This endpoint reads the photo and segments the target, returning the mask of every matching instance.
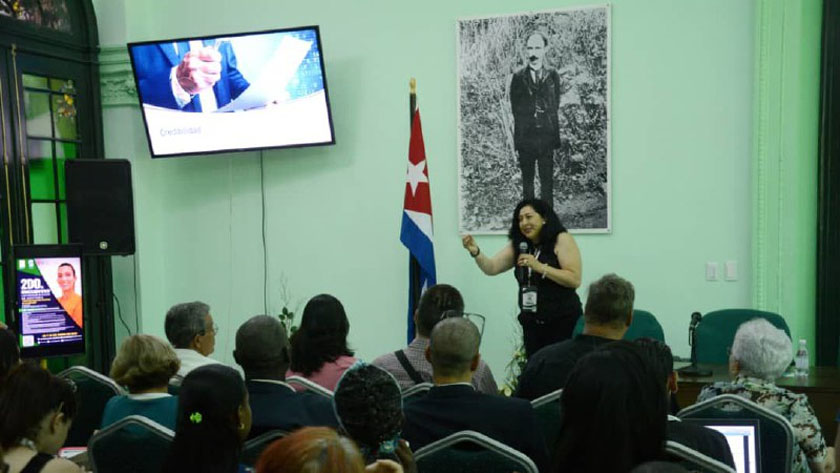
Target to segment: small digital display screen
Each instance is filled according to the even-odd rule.
[[[84,312],[80,247],[75,245],[61,246],[36,246],[16,247],[14,260],[16,279],[16,325],[22,357],[27,358],[77,354],[84,352]]]

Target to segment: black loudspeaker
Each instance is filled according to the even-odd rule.
[[[80,159],[70,159],[65,161],[65,175],[69,237],[70,243],[82,243],[84,255],[128,255],[135,253],[134,218],[130,161],[125,160],[107,159],[84,160]]]

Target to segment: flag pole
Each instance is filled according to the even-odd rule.
[[[408,318],[408,329],[407,338],[410,343],[414,336],[413,330],[413,314],[418,305],[422,290],[420,282],[421,270],[419,262],[413,254],[410,254],[410,302]],[[413,126],[413,121],[417,105],[416,84],[416,79],[411,77],[409,83],[410,92],[409,96],[410,116],[409,129],[410,133]]]

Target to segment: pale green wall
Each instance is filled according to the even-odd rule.
[[[817,195],[820,41],[822,0],[808,0],[791,2],[782,0],[757,0],[757,40],[756,65],[753,186],[754,193],[753,234],[754,277],[753,300],[755,306],[786,315],[794,339],[807,338],[813,354],[815,322]]]
[[[342,300],[351,319],[351,342],[366,359],[403,345],[407,282],[407,253],[398,241],[408,140],[407,85],[409,77],[417,77],[430,174],[435,221],[438,279],[462,289],[469,309],[489,316],[481,351],[499,379],[513,349],[515,290],[512,275],[485,278],[462,249],[457,232],[457,202],[455,18],[565,7],[576,2],[429,1],[412,9],[404,2],[394,0],[303,2],[254,1],[235,7],[225,0],[120,2],[126,7],[104,6],[104,0],[95,2],[104,46],[130,41],[320,24],[338,145],[328,147],[264,152],[271,313],[280,310],[279,283],[285,275],[294,302],[328,291]],[[754,0],[682,2],[670,0],[619,0],[612,3],[612,174],[613,233],[606,235],[576,235],[584,261],[584,285],[608,271],[625,276],[637,286],[637,306],[656,313],[676,354],[688,355],[686,330],[690,312],[753,304],[754,115],[756,12]],[[150,160],[137,106],[104,109],[107,157],[128,157],[133,161],[138,249],[136,257],[143,331],[162,335],[165,308],[176,302],[197,299],[208,301],[221,328],[215,357],[230,362],[235,328],[251,315],[262,312],[262,245],[260,235],[259,153]],[[115,285],[129,319],[133,317],[132,257],[115,259]],[[738,281],[705,282],[705,262],[738,261]],[[503,237],[480,237],[482,250],[492,252],[504,245]],[[785,314],[796,330],[808,330],[809,324],[796,321],[813,314]]]

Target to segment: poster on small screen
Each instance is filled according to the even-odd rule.
[[[80,270],[80,258],[68,257],[58,258],[17,258],[18,303],[20,308],[20,327],[21,347],[26,348],[57,344],[74,343],[83,341],[83,309]]]

